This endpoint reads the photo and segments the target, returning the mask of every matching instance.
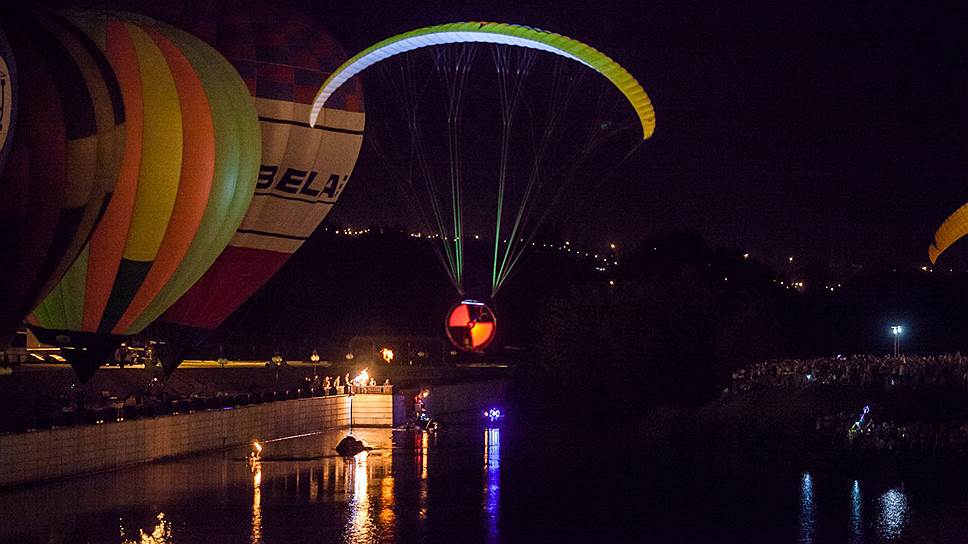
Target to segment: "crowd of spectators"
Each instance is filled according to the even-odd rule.
[[[297,386],[268,388],[248,392],[216,390],[213,384],[189,394],[179,394],[168,390],[159,378],[149,379],[142,389],[125,395],[120,395],[107,390],[99,391],[83,390],[73,385],[57,399],[56,407],[38,403],[32,411],[0,418],[0,432],[21,432],[33,430],[145,418],[208,410],[225,409],[276,401],[315,397],[361,394],[392,394],[393,390],[388,378],[379,386],[373,377],[364,382],[358,379],[347,382],[348,374],[345,379],[314,376],[304,378]]]
[[[853,450],[865,452],[898,453],[907,453],[923,456],[949,456],[968,457],[968,422],[911,422],[900,424],[891,420],[878,421],[874,416],[870,423],[859,428],[856,426],[857,414],[839,413],[816,418],[816,432],[818,437],[831,446],[847,446]]]
[[[839,356],[809,359],[780,359],[768,360],[734,372],[730,384],[723,392],[723,399],[728,400],[744,393],[761,390],[807,388],[819,385],[850,386],[866,390],[879,389],[883,391],[902,390],[916,391],[937,388],[968,391],[968,356],[957,353],[940,355],[917,355],[883,356],[871,355]],[[907,421],[900,423],[874,409],[870,414],[841,412],[815,417],[815,429],[817,438],[831,447],[846,446],[852,450],[868,452],[908,453],[916,455],[951,455],[968,457],[968,421]]]
[[[959,353],[939,355],[902,355],[897,357],[870,355],[839,356],[810,359],[780,359],[768,360],[734,372],[729,386],[724,391],[724,398],[730,398],[742,393],[765,388],[807,387],[815,384],[883,387],[887,389],[898,387],[910,388],[933,387],[941,386],[968,389],[968,357]]]

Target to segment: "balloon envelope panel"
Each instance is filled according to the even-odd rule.
[[[168,14],[169,19],[214,44],[237,68],[255,99],[262,130],[262,156],[258,182],[252,202],[233,240],[202,279],[165,314],[165,320],[194,327],[215,328],[270,278],[318,227],[338,199],[350,177],[360,150],[364,125],[362,93],[358,83],[348,86],[330,102],[325,126],[310,128],[306,122],[316,89],[345,58],[343,51],[318,23],[274,4],[251,2],[225,10],[225,1],[205,4],[188,3],[178,15]]]
[[[118,178],[118,198],[112,200],[105,213],[105,218],[88,245],[84,259],[78,259],[55,291],[34,313],[34,323],[44,328],[107,334],[130,334],[138,332],[162,312],[202,275],[226,245],[252,199],[261,147],[257,117],[244,83],[224,58],[204,42],[170,26],[139,16],[94,12],[71,12],[71,17],[100,45],[118,77],[125,106],[134,113],[129,118],[125,150]],[[79,302],[80,311],[72,311],[64,301]]]
[[[121,156],[125,118],[117,81],[102,53],[89,38],[62,17],[42,9],[8,7],[0,18],[0,33],[5,36],[0,52],[4,58],[1,113],[4,119],[3,149],[0,153],[0,249],[5,257],[0,262],[0,338],[9,335],[36,303],[43,299],[75,260],[98,221],[113,188]]]

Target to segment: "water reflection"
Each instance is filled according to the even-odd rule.
[[[139,537],[137,540],[127,539],[125,533],[123,526],[120,528],[121,534],[121,544],[170,544],[174,542],[171,522],[166,519],[164,512],[160,512],[156,517],[157,523],[151,533],[146,533],[141,529],[139,529]]]
[[[476,427],[450,428],[437,439],[420,432],[363,429],[356,431],[365,442],[376,447],[362,459],[345,460],[331,453],[346,431],[271,443],[258,463],[246,464],[249,445],[226,452],[0,492],[0,543],[111,542],[125,544],[172,542],[362,542],[527,541],[549,526],[549,540],[577,540],[614,522],[614,509],[600,502],[592,509],[555,506],[572,490],[596,491],[587,501],[600,501],[603,486],[583,484],[589,478],[562,473],[575,461],[587,462],[587,456],[572,457],[566,447],[547,454],[512,439],[513,428],[485,430]],[[647,519],[623,518],[630,530],[654,530],[657,542],[703,542],[720,535],[720,541],[748,541],[869,544],[924,540],[959,542],[968,531],[968,517],[958,515],[968,509],[968,482],[945,472],[942,478],[904,474],[906,486],[897,483],[899,475],[867,471],[864,481],[844,476],[845,470],[813,469],[809,472],[748,466],[742,471],[711,465],[674,471],[664,464],[644,467],[654,478],[656,487],[626,486],[607,499],[637,509],[636,500],[646,499],[648,509],[664,500],[673,504]],[[629,472],[627,467],[594,466],[609,478],[637,478],[641,472]],[[691,484],[699,469],[719,481],[714,489]],[[429,450],[434,449],[434,471],[429,471]],[[693,512],[684,512],[683,504],[699,505]],[[576,511],[590,511],[587,518],[579,520]],[[601,542],[631,540],[608,538],[603,532]],[[670,500],[671,488],[681,493]],[[119,537],[119,519],[125,528]],[[714,507],[717,515],[704,515]]]
[[[483,454],[484,468],[483,506],[485,515],[487,532],[487,542],[498,542],[498,524],[500,511],[499,507],[500,491],[500,428],[486,428],[484,432],[484,450]]]
[[[880,534],[883,538],[891,540],[899,537],[908,521],[909,515],[909,509],[907,496],[903,490],[898,488],[893,488],[884,493],[879,500],[879,506],[878,529]]]
[[[254,459],[250,461],[250,467],[252,472],[253,492],[253,496],[251,512],[251,536],[250,540],[251,544],[262,544],[263,540],[262,533],[262,512],[261,508],[262,498],[261,494],[262,478],[262,462],[258,459]]]
[[[370,516],[371,512],[371,502],[368,493],[369,475],[367,461],[370,452],[362,451],[347,463],[350,470],[347,486],[352,485],[352,496],[348,504],[349,512],[349,519],[344,536],[344,542],[373,542],[375,530],[374,524]]]
[[[814,492],[812,476],[809,472],[804,472],[801,477],[800,496],[800,504],[799,527],[800,533],[799,542],[802,544],[812,544],[814,541],[814,537],[816,529],[816,512],[814,498]]]
[[[394,496],[394,488],[395,480],[393,476],[388,473],[383,478],[381,484],[380,501],[381,509],[379,515],[380,524],[392,534],[392,530],[395,525],[396,519],[395,509],[396,503]]]
[[[860,484],[858,480],[854,480],[852,485],[851,496],[851,514],[850,518],[851,542],[857,544],[863,542],[862,494],[861,493]]]
[[[430,438],[429,434],[425,431],[420,434],[419,447],[415,447],[415,461],[420,465],[420,475],[418,497],[418,518],[422,524],[427,519],[428,509],[428,459]]]

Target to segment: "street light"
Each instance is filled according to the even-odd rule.
[[[898,325],[891,326],[891,331],[894,336],[894,356],[897,357],[899,352],[899,343],[900,335],[902,334],[903,330],[902,326]]]
[[[314,349],[311,354],[309,358],[313,365],[314,373],[314,379],[318,379],[317,370],[317,365],[320,359],[320,357],[316,350]]]

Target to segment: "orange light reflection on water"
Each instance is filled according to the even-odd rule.
[[[256,459],[251,462],[251,468],[253,475],[253,497],[251,521],[251,544],[263,544],[262,529],[261,494],[262,472],[262,464],[260,460]]]

